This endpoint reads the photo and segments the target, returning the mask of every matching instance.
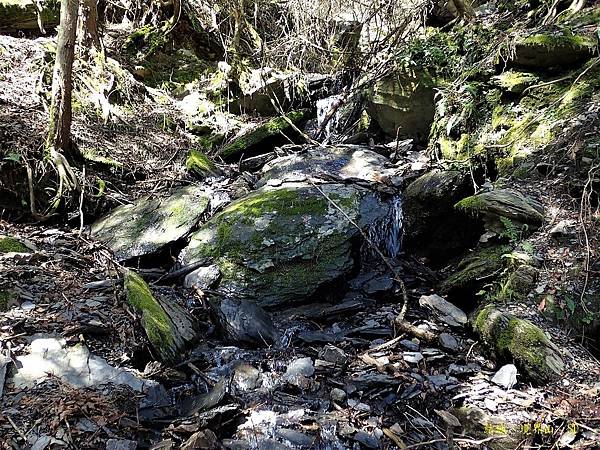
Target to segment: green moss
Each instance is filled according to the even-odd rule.
[[[188,155],[186,162],[186,167],[188,171],[193,172],[201,176],[208,176],[216,173],[217,169],[215,165],[204,153],[200,151],[195,149],[191,149]]]
[[[502,255],[506,253],[510,248],[506,246],[499,246],[477,250],[460,261],[457,267],[457,271],[441,284],[442,291],[446,292],[463,289],[477,289],[477,286],[490,281],[490,277],[502,270],[503,266]]]
[[[11,252],[20,253],[29,253],[30,251],[26,246],[16,239],[11,237],[6,236],[4,237],[0,237],[0,253],[13,253]]]
[[[530,73],[511,71],[507,71],[495,77],[494,80],[499,86],[512,93],[521,93],[528,87],[536,83],[539,79],[538,77]]]
[[[485,202],[482,197],[477,195],[473,195],[465,198],[461,200],[454,205],[454,208],[460,211],[476,215],[481,209],[485,207]]]
[[[596,48],[596,40],[593,36],[560,34],[556,35],[546,34],[535,34],[525,38],[520,41],[520,45],[539,46],[543,46],[549,48],[561,47],[576,48]]]
[[[7,311],[9,307],[11,302],[15,299],[15,295],[13,292],[5,290],[0,290],[0,312],[5,311]]]
[[[219,216],[228,215],[234,213],[240,216],[256,218],[264,216],[266,213],[275,212],[278,214],[286,216],[295,216],[311,214],[325,214],[328,210],[328,204],[326,199],[321,197],[315,197],[303,198],[293,189],[284,189],[279,189],[263,191],[249,196],[231,205],[222,212]]]
[[[96,149],[86,148],[87,149],[82,149],[81,153],[84,158],[88,161],[98,163],[107,166],[112,167],[119,168],[123,167],[123,163],[120,162],[112,158],[98,154],[98,152]]]
[[[162,307],[154,297],[148,285],[141,277],[131,270],[125,272],[124,285],[128,303],[142,313],[142,324],[150,342],[155,349],[163,355],[175,356],[173,351],[174,339],[171,321]]]
[[[282,117],[278,117],[268,121],[262,125],[250,131],[238,138],[232,143],[224,147],[219,153],[223,158],[230,158],[234,156],[238,156],[248,148],[259,143],[269,137],[274,136],[291,128],[291,126],[286,118]],[[292,123],[296,124],[305,119],[308,115],[308,111],[304,110],[288,113],[286,116]]]

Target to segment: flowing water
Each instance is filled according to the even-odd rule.
[[[393,258],[397,257],[401,249],[403,218],[401,195],[397,195],[392,199],[388,215],[382,220],[371,224],[367,231],[367,235],[370,241],[386,256]],[[375,255],[375,251],[365,242],[362,249],[363,256],[369,257]]]
[[[328,115],[332,109],[337,107],[337,105],[341,100],[341,95],[335,95],[318,100],[316,104],[317,110],[317,128],[321,129]],[[340,109],[338,108],[334,114],[326,124],[322,131],[323,131],[323,142],[329,142],[330,139],[338,124],[340,117]]]

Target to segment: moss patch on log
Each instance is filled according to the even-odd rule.
[[[527,378],[539,384],[555,381],[559,378],[564,368],[564,363],[558,349],[540,328],[528,321],[502,311],[491,303],[479,310],[475,315],[472,323],[474,329],[500,362],[513,362]]]
[[[150,343],[157,352],[166,360],[171,361],[176,360],[176,354],[174,332],[172,323],[169,317],[158,301],[154,297],[147,283],[137,274],[130,269],[125,273],[124,282],[124,286],[128,303],[141,313],[142,317],[141,322]]]

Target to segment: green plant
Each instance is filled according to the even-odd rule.
[[[526,232],[528,228],[526,224],[520,226],[514,223],[510,218],[504,217],[500,217],[500,220],[503,226],[503,230],[499,234],[500,237],[508,239],[510,243],[515,244],[520,240],[524,232]]]

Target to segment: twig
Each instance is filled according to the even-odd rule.
[[[400,312],[397,318],[403,319],[406,313],[408,305],[408,296],[404,282],[390,263],[388,259],[355,221],[333,200],[317,185],[313,182],[311,178],[306,178],[310,184],[319,191],[319,193],[347,219],[359,232],[365,241],[378,255],[393,275],[393,280],[397,282],[399,286],[403,299],[403,304]]]

